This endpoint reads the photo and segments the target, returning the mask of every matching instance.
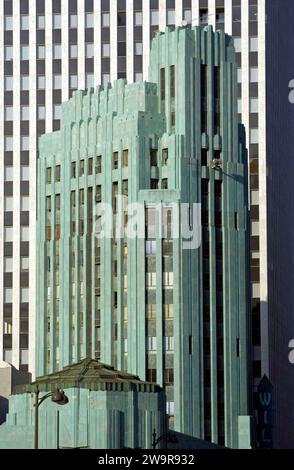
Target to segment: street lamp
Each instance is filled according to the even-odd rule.
[[[57,389],[52,392],[48,392],[47,394],[40,398],[39,397],[39,393],[40,393],[38,385],[37,384],[35,391],[35,417],[34,440],[34,448],[38,450],[38,442],[39,420],[39,407],[47,398],[51,397],[51,400],[55,403],[59,405],[63,405],[68,403],[68,398],[65,394],[63,390],[61,390]]]
[[[152,436],[152,448],[155,449],[158,443],[163,440],[164,441],[167,443],[174,443],[172,444],[178,443],[178,440],[176,435],[170,432],[168,432],[156,438],[156,432],[155,428],[154,428]]]
[[[216,170],[221,170],[222,168],[222,161],[220,159],[214,158],[210,163],[210,168]]]

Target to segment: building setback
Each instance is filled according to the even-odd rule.
[[[37,376],[52,373],[89,355],[163,386],[166,392],[170,426],[181,432],[232,447],[250,446],[249,359],[249,306],[247,164],[244,129],[237,122],[236,62],[232,40],[222,32],[215,33],[210,28],[170,28],[153,40],[149,75],[151,83],[126,84],[122,79],[112,85],[78,92],[62,108],[61,130],[44,136],[40,139],[40,156],[38,168],[38,208],[37,231],[38,244],[37,289]],[[108,203],[113,208],[113,222],[121,218],[122,227],[131,226],[134,214],[125,212],[130,205],[139,202],[144,236],[130,237],[131,232],[100,237],[104,214],[95,215],[95,204]],[[187,249],[183,225],[178,238],[174,234],[178,213],[183,223],[184,205],[201,204],[201,244]],[[189,222],[189,229],[197,227],[194,213]],[[166,232],[159,231],[166,220]]]

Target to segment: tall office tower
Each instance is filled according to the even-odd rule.
[[[287,98],[288,84],[293,78],[293,1],[287,0],[104,0],[1,0],[0,5],[0,73],[0,98],[3,105],[0,111],[0,176],[1,186],[0,209],[0,285],[0,358],[11,362],[17,367],[34,373],[35,315],[35,293],[36,165],[39,135],[59,128],[60,103],[67,100],[75,89],[84,89],[92,85],[105,84],[118,78],[126,78],[130,82],[147,79],[150,54],[150,42],[157,30],[163,30],[167,24],[181,25],[184,19],[188,25],[211,25],[216,29],[222,29],[234,37],[238,68],[238,110],[240,121],[245,124],[250,167],[252,312],[253,380],[254,404],[258,403],[257,386],[265,372],[274,386],[274,445],[291,446],[294,441],[294,428],[286,424],[294,421],[294,407],[290,405],[294,388],[292,370],[287,360],[287,344],[294,336],[292,316],[293,308],[290,294],[293,283],[293,269],[288,265],[293,256],[292,232],[288,228],[288,214],[292,213],[291,198],[286,195],[280,199],[276,196],[277,189],[281,192],[293,186],[291,178],[291,131],[287,133],[293,109]],[[273,42],[279,35],[281,40],[278,45]],[[280,67],[274,66],[273,57],[279,62]],[[281,239],[283,249],[275,247]],[[285,227],[278,234],[279,226]]]
[[[142,379],[158,383],[165,388],[170,424],[180,431],[232,447],[250,446],[249,387],[249,253],[247,165],[244,131],[237,118],[237,72],[232,39],[221,32],[215,33],[209,28],[176,28],[157,35],[152,44],[149,82],[127,85],[122,79],[109,86],[77,92],[71,100],[62,106],[61,130],[41,137],[38,180],[37,250],[39,254],[37,276],[37,375],[46,375],[89,356],[136,374]]]

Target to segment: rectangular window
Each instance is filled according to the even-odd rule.
[[[13,137],[11,136],[5,136],[4,139],[4,150],[7,151],[12,151],[13,149]]]
[[[175,23],[175,10],[167,10],[167,25],[174,25]]]
[[[147,351],[152,352],[156,352],[157,348],[157,338],[155,337],[147,337],[146,340],[146,347]]]
[[[135,55],[142,55],[143,51],[143,49],[142,42],[135,42],[134,47],[134,51]]]
[[[110,14],[108,13],[102,13],[102,27],[109,27],[110,25]]]
[[[110,81],[110,75],[108,74],[103,74],[102,77],[102,84],[104,88]]]
[[[155,256],[156,254],[156,240],[146,240],[145,245],[145,250],[146,256]],[[149,274],[151,274],[150,272]]]
[[[164,303],[163,306],[163,315],[165,320],[170,320],[174,318],[174,313],[173,304],[168,304]]]
[[[22,164],[20,173],[21,179],[21,181],[29,181],[30,177],[29,166],[23,165]]]
[[[45,16],[43,15],[37,15],[37,29],[45,29]]]
[[[163,381],[165,385],[169,384],[173,384],[174,380],[174,370],[172,368],[168,368],[163,370]]]
[[[4,169],[4,181],[13,181],[13,166],[5,166]]]
[[[134,25],[137,26],[142,26],[142,11],[135,11],[134,14]]]
[[[53,88],[56,89],[61,89],[61,75],[59,74],[54,74],[53,77]]]
[[[21,196],[20,206],[20,210],[23,211],[29,211],[29,197],[27,196]]]
[[[76,89],[78,84],[78,79],[77,75],[70,75],[70,79],[69,80],[70,84],[70,88],[72,89]]]
[[[13,46],[5,46],[4,51],[4,59],[5,61],[9,61],[13,60]]]
[[[9,31],[13,29],[13,16],[7,15],[5,15],[4,18],[4,27],[5,31]]]
[[[61,59],[61,44],[53,44],[53,59]]]
[[[88,175],[92,175],[93,173],[93,159],[92,157],[88,159]]]
[[[170,401],[167,401],[166,404],[166,414],[169,416],[174,416],[174,402]]]
[[[84,175],[84,160],[80,160],[80,168],[79,175],[82,176]]]
[[[12,303],[13,299],[13,289],[11,288],[5,288],[4,291],[4,302],[7,303]]]
[[[164,347],[165,351],[174,351],[174,337],[172,336],[165,336],[164,339]]]
[[[257,98],[254,98],[250,99],[250,113],[258,113],[258,100]]]
[[[45,76],[41,75],[38,75],[37,78],[37,87],[40,91],[40,89],[45,89]]]
[[[77,44],[70,44],[69,47],[69,54],[70,58],[77,58],[78,52]]]
[[[5,196],[4,201],[4,210],[7,211],[12,211],[13,209],[13,197],[11,196]]]
[[[234,43],[235,51],[238,53],[240,53],[242,48],[242,44],[241,37],[235,37],[234,39]]]
[[[37,107],[37,119],[40,120],[44,120],[45,118],[45,106],[41,105]]]
[[[155,26],[159,25],[159,11],[157,10],[151,10],[150,17],[150,24],[151,26]]]
[[[173,272],[171,271],[167,272],[164,272],[163,275],[163,286],[166,288],[173,287]]]
[[[26,91],[30,90],[29,89],[29,75],[22,75],[21,78],[20,82],[21,90]]]
[[[251,67],[250,70],[250,82],[253,83],[257,83],[258,81],[258,67]]]
[[[20,51],[20,60],[29,60],[30,56],[30,50],[29,46],[21,46]]]
[[[4,90],[7,91],[12,91],[13,89],[13,77],[11,76],[5,76],[4,79]]]
[[[101,156],[97,156],[96,158],[95,167],[95,172],[96,174],[100,174],[102,171],[102,158]]]
[[[61,118],[61,105],[54,105],[53,108],[53,119],[56,120],[60,120]]]
[[[110,55],[110,44],[108,43],[102,43],[102,57],[109,57]]]
[[[22,298],[19,300],[23,303],[25,303],[29,302],[29,289],[27,288],[21,288],[21,293],[20,297]]]
[[[156,369],[147,369],[146,374],[146,380],[147,382],[151,382],[156,383],[156,378],[157,374],[156,373]]]
[[[7,121],[12,121],[13,119],[13,106],[5,106],[4,111],[4,120]]]
[[[86,46],[86,50],[85,52],[86,58],[93,58],[94,56],[94,44],[92,43],[87,43]]]
[[[5,318],[4,321],[4,334],[12,334],[13,330],[12,325],[12,317],[8,317],[10,318]]]
[[[76,177],[76,162],[72,162],[71,165],[71,177],[74,178]]]
[[[168,149],[162,149],[162,165],[165,166],[167,165],[168,161]]]
[[[21,29],[22,30],[28,30],[29,28],[29,15],[21,15],[20,21]]]
[[[4,227],[4,241],[7,242],[12,242],[13,240],[13,227]]]
[[[170,95],[173,100],[175,97],[175,67],[173,64],[170,68]]]
[[[150,154],[150,160],[151,166],[157,166],[158,162],[158,153],[157,149],[151,149]]]
[[[113,169],[118,169],[118,152],[114,152],[113,155]]]
[[[183,19],[189,24],[193,23],[192,22],[192,13],[191,9],[184,9]]]
[[[47,184],[51,184],[51,179],[52,173],[51,169],[52,171],[51,167],[48,167],[46,170],[46,182]]]
[[[86,89],[93,88],[94,84],[94,75],[91,73],[87,73],[86,76]]]
[[[146,315],[147,319],[152,320],[152,319],[156,319],[156,304],[147,304],[146,307]]]
[[[123,167],[128,167],[128,150],[123,150]]]
[[[72,28],[77,28],[77,15],[75,14],[71,14],[69,17],[69,27]]]
[[[250,129],[250,144],[258,144],[259,142],[259,132],[258,128],[254,129]]]
[[[250,37],[249,40],[249,51],[252,52],[258,52],[258,37]]]
[[[60,165],[56,165],[55,170],[55,178],[56,182],[60,182],[61,176],[61,169]]]
[[[45,59],[45,46],[43,45],[38,45],[37,48],[37,59]]]
[[[27,226],[21,226],[20,229],[20,237],[21,241],[23,241],[28,242],[30,238],[29,237],[29,227]]]
[[[21,136],[20,141],[20,147],[21,151],[28,151],[29,149],[29,136]]]
[[[93,28],[94,26],[94,17],[93,13],[86,13],[85,18],[85,27],[88,28]]]
[[[163,178],[161,182],[161,189],[168,189],[168,180],[167,178]]]
[[[54,14],[53,17],[53,29],[61,29],[61,15],[59,14]]]

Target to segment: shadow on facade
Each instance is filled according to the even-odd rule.
[[[8,399],[2,396],[0,396],[0,425],[5,422],[6,418],[6,414],[8,413]]]

